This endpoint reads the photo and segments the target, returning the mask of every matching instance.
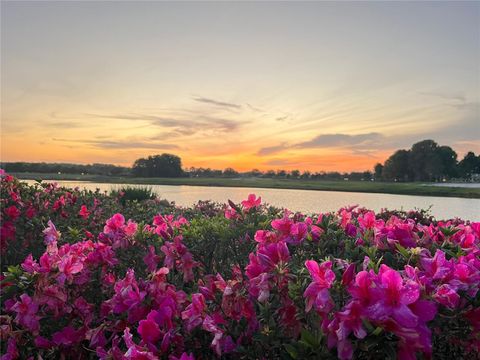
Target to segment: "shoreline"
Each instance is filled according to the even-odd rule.
[[[290,179],[252,178],[144,178],[109,176],[68,174],[28,173],[11,173],[20,180],[65,181],[81,181],[116,184],[155,185],[177,185],[223,187],[241,187],[275,189],[291,189],[321,191],[356,192],[367,193],[379,193],[403,195],[449,197],[480,199],[480,188],[471,188],[430,185],[423,183],[401,183],[354,181],[333,181]]]

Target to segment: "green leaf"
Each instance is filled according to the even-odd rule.
[[[395,245],[399,253],[406,259],[407,259],[411,256],[410,255],[408,251],[408,250],[398,243],[395,244]]]
[[[306,329],[302,329],[301,334],[301,341],[302,341],[309,345],[313,348],[317,347],[317,344],[316,337]]]
[[[291,358],[296,359],[298,358],[298,353],[296,349],[293,345],[289,344],[284,344],[284,346],[287,352],[291,357]]]

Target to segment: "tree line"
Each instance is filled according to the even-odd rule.
[[[458,155],[451,147],[438,145],[434,140],[423,140],[412,145],[412,147],[408,150],[401,149],[392,154],[383,164],[377,163],[374,168],[374,176],[376,180],[397,181],[442,181],[456,179],[472,180],[472,178],[480,173],[480,155],[476,156],[473,152],[468,152],[462,160],[458,161]]]
[[[76,174],[114,176],[155,177],[229,178],[246,177],[254,177],[284,179],[341,180],[364,181],[439,181],[455,179],[471,180],[480,173],[480,155],[476,156],[473,152],[468,152],[462,160],[458,161],[458,154],[450,146],[439,146],[434,140],[424,140],[414,144],[409,150],[401,149],[392,154],[383,164],[377,163],[372,171],[354,172],[315,172],[295,170],[288,171],[283,169],[262,171],[255,169],[244,172],[239,172],[232,168],[227,168],[223,170],[198,167],[183,169],[181,157],[171,154],[153,155],[135,160],[131,168],[105,164],[91,164],[87,165],[56,163],[35,163],[19,162],[1,163],[0,167],[11,173],[23,173],[27,172],[42,173]]]
[[[131,168],[127,167],[118,166],[110,164],[102,164],[98,163],[90,164],[53,163],[47,163],[43,162],[39,163],[21,162],[5,162],[0,163],[0,167],[9,173],[46,173],[69,174],[84,174],[108,176],[127,176],[131,174]]]

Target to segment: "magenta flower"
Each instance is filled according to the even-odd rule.
[[[15,322],[20,325],[33,332],[37,332],[39,329],[39,317],[36,315],[39,307],[38,303],[33,300],[28,294],[22,294],[19,301],[16,302],[11,308],[11,310],[17,313],[15,318]]]
[[[259,247],[257,254],[260,264],[264,267],[266,271],[270,271],[275,267],[280,264],[286,264],[290,260],[290,256],[289,251],[287,245],[283,242],[264,245]]]
[[[13,221],[15,221],[21,214],[21,213],[16,206],[13,205],[5,209],[5,214]]]
[[[78,258],[70,254],[63,256],[58,264],[58,269],[60,273],[59,277],[57,279],[62,286],[65,280],[71,280],[73,275],[78,273],[82,271],[84,267],[83,262]]]
[[[293,222],[289,217],[289,213],[285,211],[283,218],[274,220],[272,221],[271,226],[276,230],[284,237],[288,237],[290,234],[291,228],[293,224]]]
[[[449,308],[454,309],[458,306],[460,300],[460,296],[457,293],[453,287],[447,284],[444,284],[437,288],[437,289],[433,296],[434,299],[439,303]]]
[[[259,243],[263,244],[268,243],[272,243],[277,242],[280,240],[277,236],[275,232],[273,232],[265,230],[257,230],[254,236],[254,240]]]
[[[114,249],[121,248],[125,248],[133,243],[133,237],[137,230],[138,225],[130,219],[126,225],[125,223],[125,219],[122,214],[117,213],[107,220],[104,229],[103,234],[100,234],[99,239],[107,244],[111,244]]]
[[[44,241],[47,246],[51,245],[56,244],[61,235],[57,230],[55,226],[50,219],[48,222],[48,227],[43,231],[44,237]]]
[[[143,341],[147,343],[154,343],[160,339],[161,335],[161,333],[158,325],[155,321],[146,319],[148,320],[141,320],[139,323],[138,329],[137,330],[140,335],[141,336]]]
[[[192,301],[190,305],[188,305],[186,309],[181,314],[182,320],[186,321],[186,326],[188,331],[190,331],[196,327],[202,324],[203,320],[204,313],[206,309],[206,305],[204,296],[200,293],[192,294]]]
[[[259,207],[261,203],[261,197],[256,198],[256,195],[254,194],[249,194],[248,197],[248,199],[241,202],[241,203],[246,211],[249,211],[250,209]]]
[[[127,311],[131,310],[142,302],[146,294],[145,290],[141,292],[135,279],[134,271],[131,269],[129,269],[124,279],[117,281],[114,286],[115,294],[113,298],[107,302],[113,305],[113,312],[118,314]]]
[[[15,338],[13,337],[12,337],[8,339],[6,353],[2,355],[0,359],[3,360],[14,360],[19,358],[19,354]]]
[[[235,209],[230,207],[226,209],[224,213],[225,218],[229,219],[235,219],[239,218],[239,215]]]
[[[29,254],[25,259],[21,265],[22,269],[27,272],[30,273],[38,272],[40,268],[40,267],[36,260],[34,260],[32,254]]]
[[[331,261],[323,262],[320,266],[315,260],[306,260],[305,265],[309,271],[313,281],[307,288],[304,293],[304,297],[306,298],[306,310],[308,313],[314,305],[317,311],[321,313],[327,313],[334,307],[333,301],[330,296],[329,289],[335,280],[335,274],[331,269],[332,265]]]
[[[83,329],[75,330],[72,326],[68,326],[61,330],[62,331],[57,332],[52,335],[52,341],[57,345],[70,346],[80,342],[84,339],[85,335],[85,331]]]
[[[373,211],[369,211],[364,214],[363,214],[358,217],[358,222],[360,226],[363,230],[373,229],[374,228],[376,224],[376,219],[375,214]]]
[[[420,262],[427,275],[434,280],[441,280],[445,278],[452,272],[453,268],[452,263],[446,260],[445,254],[442,250],[437,250],[433,258],[421,257]]]
[[[375,294],[374,303],[367,307],[366,314],[372,319],[378,321],[386,321],[392,317],[400,326],[412,328],[417,325],[418,318],[411,310],[408,306],[418,300],[420,293],[419,286],[416,282],[409,280],[404,284],[403,280],[400,274],[396,271],[383,264],[380,266],[378,287],[374,293]]]
[[[86,205],[82,205],[80,210],[79,213],[79,217],[80,215],[83,219],[87,219],[89,217],[90,213],[87,208]]]
[[[148,253],[147,254],[143,259],[146,265],[149,272],[153,272],[156,270],[157,266],[160,261],[160,256],[156,255],[154,246],[150,245],[148,249]]]
[[[299,244],[307,237],[308,233],[308,229],[307,225],[303,222],[297,222],[292,225],[290,229],[290,233],[288,237],[286,238],[286,242],[290,244],[297,245]]]

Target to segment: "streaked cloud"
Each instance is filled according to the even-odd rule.
[[[336,133],[338,134],[322,134],[317,136],[311,140],[295,144],[294,147],[297,148],[319,148],[338,147],[343,146],[350,147],[369,144],[385,139],[382,134],[374,132],[370,133],[354,135]]]
[[[157,143],[149,141],[143,141],[127,140],[129,139],[115,141],[111,140],[99,140],[77,139],[71,139],[53,138],[52,140],[57,142],[61,142],[67,145],[69,145],[73,143],[89,145],[96,148],[105,149],[144,149],[161,150],[180,149],[178,145],[162,143]]]
[[[385,136],[379,133],[374,132],[370,133],[353,135],[336,133],[338,134],[322,134],[317,136],[312,139],[307,141],[289,145],[287,143],[261,148],[256,154],[260,156],[266,156],[281,152],[288,149],[299,149],[322,148],[333,148],[338,147],[355,148],[358,154],[359,152],[358,148],[371,148],[376,149],[381,148],[385,141]]]
[[[146,121],[155,126],[175,129],[178,132],[186,135],[201,132],[211,131],[230,132],[237,130],[240,127],[241,123],[237,121],[213,116],[206,116],[201,114],[193,115],[188,119],[162,116],[147,114],[130,113],[122,114],[85,114],[88,116],[94,118],[103,118],[121,120],[142,121]]]
[[[283,144],[267,147],[262,148],[256,153],[258,154],[256,155],[263,156],[274,154],[280,152],[289,148],[289,146],[285,143],[281,143]]]
[[[209,98],[201,97],[193,97],[193,100],[203,103],[214,105],[220,107],[232,109],[240,109],[243,107],[242,106],[238,104],[221,101]]]

